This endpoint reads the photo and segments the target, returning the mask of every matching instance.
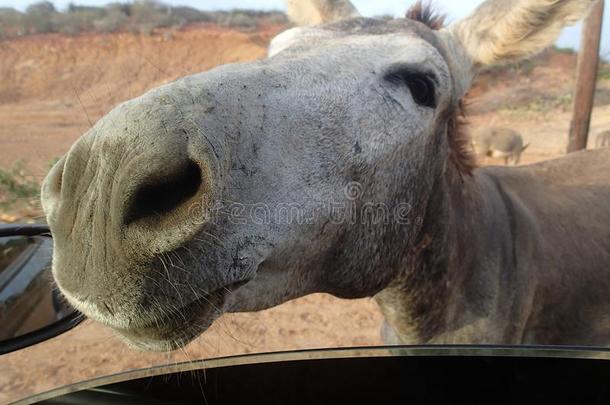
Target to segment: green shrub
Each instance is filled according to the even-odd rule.
[[[82,31],[86,31],[90,29],[90,26],[85,26],[81,21],[68,14],[58,13],[52,17],[52,23],[54,27],[54,31],[72,35],[78,34]],[[92,21],[91,24],[92,27]]]
[[[23,33],[24,29],[24,14],[14,9],[10,8],[0,8],[0,32],[2,37],[7,37],[16,36]]]
[[[102,18],[94,22],[94,30],[98,32],[109,33],[118,31],[123,28],[127,25],[129,20],[127,15],[119,9],[113,9],[108,11],[106,15]]]
[[[275,11],[270,12],[247,10],[240,10],[207,12],[184,6],[173,7],[156,0],[137,0],[133,3],[119,2],[110,3],[103,7],[83,6],[71,4],[63,11],[57,11],[51,2],[43,1],[33,4],[27,8],[25,14],[10,8],[0,8],[0,38],[31,34],[58,32],[72,35],[80,33],[93,31],[107,33],[124,30],[151,35],[156,28],[167,27],[179,28],[186,24],[198,22],[210,22],[233,28],[244,29],[253,29],[262,23],[284,24],[288,22],[284,13]]]
[[[35,34],[53,32],[57,29],[54,23],[54,19],[57,13],[52,3],[48,1],[43,1],[41,2],[35,3],[27,7],[24,19],[24,23],[26,32]]]
[[[173,16],[174,16],[180,20],[182,20],[186,23],[201,22],[213,22],[215,17],[214,17],[213,13],[205,12],[191,7],[181,6],[176,7],[172,7],[171,11]]]
[[[131,7],[131,12],[132,24],[137,28],[136,30],[145,34],[150,34],[155,28],[175,26],[181,23],[178,17],[177,17],[172,14],[172,8],[162,3],[152,0],[140,0],[135,2]]]
[[[257,27],[259,20],[257,17],[246,11],[242,10],[232,10],[234,11],[221,13],[217,21],[221,25],[223,25],[228,27],[247,28],[249,29]]]
[[[38,202],[40,186],[38,182],[34,181],[26,172],[22,161],[18,161],[9,169],[0,168],[0,208],[9,208],[15,205],[17,202],[31,206],[35,206]]]

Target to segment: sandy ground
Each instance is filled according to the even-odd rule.
[[[0,405],[64,385],[118,372],[157,365],[238,354],[301,349],[381,345],[380,333],[382,317],[377,306],[372,299],[345,301],[326,295],[318,294],[291,301],[275,308],[257,313],[223,315],[212,327],[184,350],[168,354],[147,353],[132,351],[108,329],[88,321],[62,336],[27,349],[0,357]]]
[[[167,36],[144,37],[125,34],[68,38],[59,36],[26,38],[0,43],[0,167],[8,167],[18,160],[24,160],[35,179],[43,178],[50,161],[62,155],[77,138],[116,103],[140,94],[147,89],[186,74],[208,69],[218,64],[259,58],[265,54],[265,44],[278,27],[259,33],[238,33],[212,29],[173,33],[170,40]],[[92,323],[86,323],[60,337],[20,352],[2,356],[0,360],[0,404],[67,384],[126,370],[189,360],[247,353],[310,348],[380,345],[381,314],[373,300],[342,301],[326,295],[312,295],[260,313],[226,315],[182,353],[154,354],[131,351],[107,329]],[[485,113],[470,118],[473,126],[489,125],[508,126],[517,129],[531,146],[522,158],[524,164],[560,156],[565,149],[570,119],[570,111],[555,111],[542,116],[517,117],[513,115]],[[596,109],[592,121],[592,135],[610,128],[610,104]],[[556,78],[557,71],[540,72]],[[501,164],[497,161],[486,160],[484,164]]]

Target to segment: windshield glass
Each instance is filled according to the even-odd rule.
[[[416,7],[405,17],[405,1],[336,3],[331,11],[314,1],[287,11],[282,2],[210,2],[206,10],[190,1],[109,3],[22,2],[0,1],[0,224],[48,223],[54,238],[40,249],[53,254],[54,292],[44,291],[45,308],[33,306],[27,314],[11,315],[16,296],[0,302],[0,323],[15,325],[15,317],[39,317],[68,303],[89,318],[77,327],[53,339],[0,357],[0,402],[5,403],[71,383],[139,368],[233,355],[303,349],[381,346],[388,344],[476,344],[610,346],[610,214],[608,210],[610,131],[610,35],[601,35],[600,60],[593,76],[577,72],[579,29],[557,31],[569,21],[550,21],[530,29],[541,33],[532,44],[526,38],[514,49],[495,42],[493,58],[466,38],[486,16],[502,25],[497,3],[464,20],[483,0],[472,1],[458,10],[452,1],[436,1],[446,19]],[[0,239],[0,288],[10,291],[17,263],[30,261],[28,238]],[[592,84],[594,98],[587,138],[569,125],[580,113],[582,83]],[[40,285],[31,284],[19,294],[29,297]],[[581,7],[569,20],[580,20],[589,13]],[[500,36],[476,31],[477,38]],[[441,27],[462,21],[450,31]]]

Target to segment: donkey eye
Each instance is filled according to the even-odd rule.
[[[394,84],[403,84],[407,86],[414,100],[417,104],[425,107],[434,108],[436,107],[435,85],[433,80],[429,75],[420,73],[415,73],[411,71],[401,71],[388,74],[385,79]]]
[[[435,92],[435,88],[430,78],[423,76],[417,76],[406,82],[415,101],[420,105],[432,108],[436,108]]]

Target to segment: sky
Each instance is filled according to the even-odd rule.
[[[185,5],[194,7],[204,10],[230,9],[237,8],[275,10],[284,10],[283,0],[164,0],[164,3],[175,5]],[[351,0],[363,16],[389,15],[402,16],[410,3],[415,1],[403,0]],[[432,0],[438,9],[449,16],[449,21],[454,21],[469,14],[483,0]],[[565,47],[577,48],[579,43],[581,29],[580,25],[565,29],[558,41],[558,46]],[[606,2],[604,17],[604,31],[602,35],[602,55],[610,60],[610,3]],[[52,2],[60,9],[66,7],[70,2],[85,5],[106,5],[111,0],[57,0]],[[23,10],[34,1],[0,0],[0,7],[12,7]]]

